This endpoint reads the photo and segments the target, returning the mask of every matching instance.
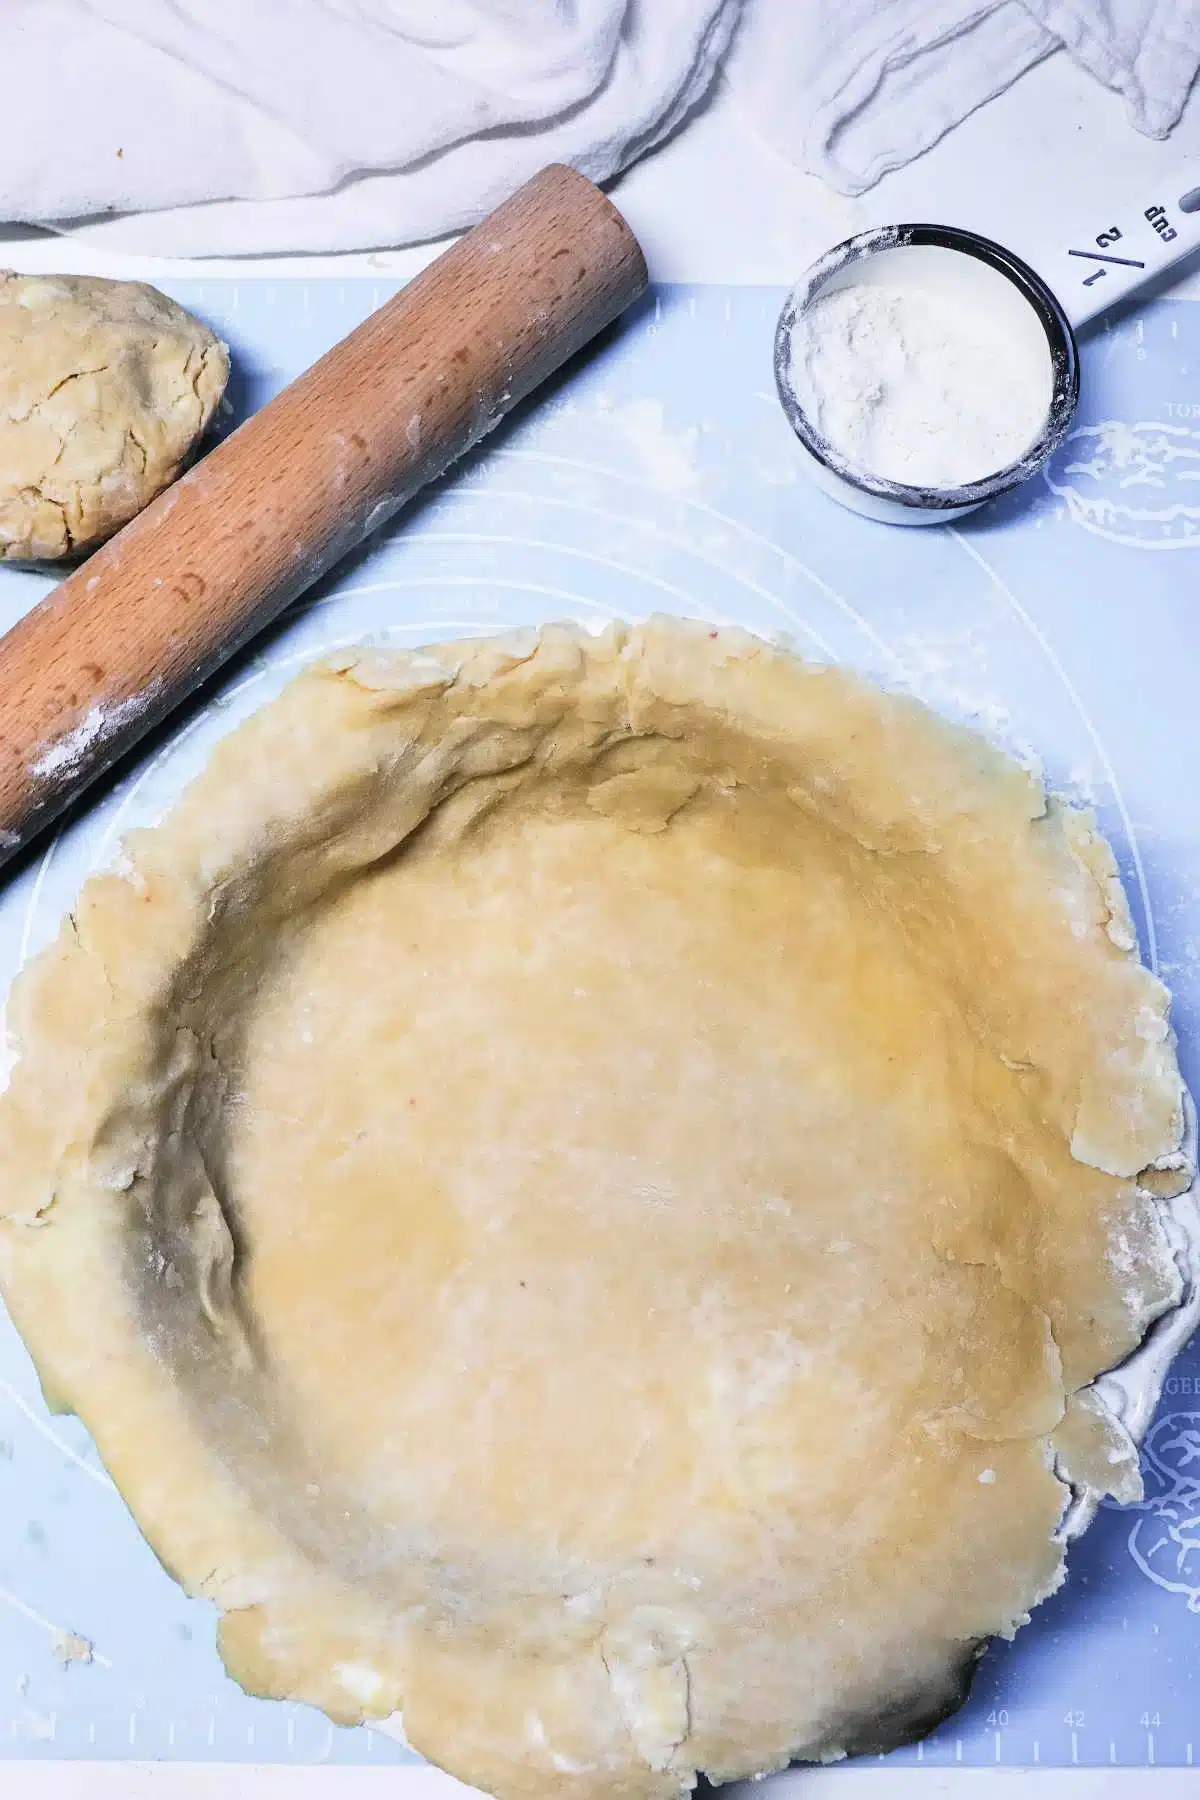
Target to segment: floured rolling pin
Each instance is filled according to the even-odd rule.
[[[495,425],[504,415],[645,290],[648,275],[638,242],[619,213],[588,180],[564,166],[542,171],[158,498],[0,639],[0,862],[12,855],[300,593]]]

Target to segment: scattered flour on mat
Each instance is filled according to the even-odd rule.
[[[55,1637],[54,1654],[64,1668],[74,1664],[90,1665],[95,1659],[94,1645],[89,1639],[78,1633],[61,1628]]]
[[[698,487],[700,478],[696,462],[696,450],[700,433],[697,425],[673,432],[667,425],[662,402],[649,398],[637,399],[615,405],[608,396],[599,396],[596,409],[619,432],[636,462],[637,472],[649,487],[663,494],[683,495]]]
[[[959,632],[905,633],[897,642],[901,671],[885,683],[907,693],[945,715],[978,730],[997,747],[1009,753],[1037,780],[1047,780],[1042,754],[1015,727],[1011,711],[996,691],[990,674],[988,634],[969,628]],[[1094,759],[1076,759],[1063,773],[1056,770],[1049,784],[1056,795],[1078,806],[1094,809],[1103,804],[1110,782]]]
[[[18,1595],[0,1587],[0,1603],[49,1636],[56,1656],[64,1667],[72,1663],[94,1663],[104,1668],[112,1668],[111,1663],[95,1649],[91,1640],[69,1629],[60,1627],[31,1606]],[[29,1677],[22,1673],[17,1680],[17,1692],[24,1700],[29,1690]]]
[[[1099,792],[1102,782],[1094,764],[1074,764],[1068,772],[1062,791],[1078,805],[1094,808],[1099,802]]]
[[[992,686],[989,676],[987,642],[971,629],[954,633],[908,633],[899,640],[900,671],[888,684],[908,694],[941,713],[980,732],[1039,779],[1043,778],[1043,761],[1033,745],[1014,730],[1011,712]]]

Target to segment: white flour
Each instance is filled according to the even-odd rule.
[[[888,249],[852,266],[798,312],[791,342],[791,383],[814,428],[851,468],[908,486],[946,488],[980,480],[1019,460],[1040,436],[1052,399],[1053,373],[1048,341],[1035,311],[1005,276],[968,254],[935,246],[914,245]]]
[[[99,703],[92,705],[82,721],[70,731],[44,745],[30,767],[32,775],[43,778],[75,770],[91,750],[111,737],[133,718],[146,709],[161,689],[162,681],[155,677],[140,693],[106,707]]]
[[[628,451],[633,457],[637,472],[649,488],[663,494],[683,496],[700,485],[696,457],[699,429],[696,425],[674,431],[668,426],[662,402],[653,398],[634,399],[615,407],[602,396],[597,407],[621,433]]]

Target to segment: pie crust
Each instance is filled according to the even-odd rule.
[[[52,1404],[81,1416],[156,1553],[189,1591],[218,1603],[224,1660],[249,1691],[309,1701],[343,1723],[400,1714],[412,1745],[462,1779],[496,1793],[656,1796],[808,1759],[886,1748],[930,1726],[959,1700],[981,1645],[1016,1628],[1062,1578],[1069,1487],[1131,1499],[1139,1491],[1135,1445],[1093,1387],[1182,1297],[1166,1204],[1185,1185],[1182,1095],[1164,987],[1142,966],[1112,853],[1089,816],[1048,797],[1027,769],[921,706],[737,632],[660,619],[591,636],[566,626],[409,653],[363,650],[317,665],[225,741],[164,822],[128,838],[123,868],[91,878],[55,942],[17,980],[8,1015],[21,1054],[0,1107],[2,1284]]]

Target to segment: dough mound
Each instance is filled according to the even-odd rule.
[[[229,371],[228,350],[205,325],[149,285],[77,276],[22,276],[0,270],[0,561],[55,560],[86,552],[122,526],[177,477],[186,458],[208,426],[225,389]]]
[[[1014,1631],[1061,1579],[1067,1483],[1137,1494],[1136,1451],[1089,1389],[1181,1294],[1160,1209],[1182,1138],[1181,1093],[1164,988],[1140,965],[1113,857],[1092,823],[983,741],[838,669],[810,666],[746,634],[660,620],[592,638],[565,626],[411,653],[362,650],[315,667],[227,740],[162,825],[131,835],[123,871],[93,876],[57,940],[18,980],[8,1015],[21,1054],[0,1110],[3,1288],[54,1404],[80,1414],[151,1543],[188,1589],[217,1602],[225,1662],[250,1691],[310,1701],[341,1722],[399,1714],[412,1744],[464,1780],[503,1796],[660,1796],[804,1759],[886,1748],[930,1726],[959,1700],[984,1641]]]

